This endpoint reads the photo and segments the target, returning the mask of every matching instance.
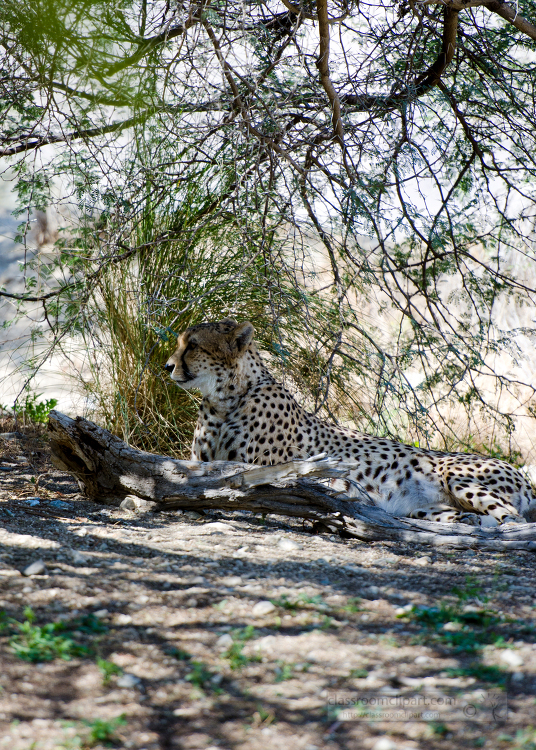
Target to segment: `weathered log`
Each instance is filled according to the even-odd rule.
[[[344,477],[355,464],[321,456],[270,466],[260,466],[224,461],[209,462],[185,461],[148,453],[132,448],[106,430],[79,416],[74,420],[55,410],[50,413],[49,429],[53,463],[56,467],[75,476],[84,495],[93,501],[137,510],[212,509],[240,510],[300,517],[342,532],[347,536],[369,541],[399,541],[428,544],[440,547],[536,550],[536,523],[504,526],[488,529],[458,523],[449,524],[395,517],[375,506],[364,490],[360,499],[343,497],[318,480],[336,477]]]

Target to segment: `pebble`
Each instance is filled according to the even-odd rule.
[[[430,556],[424,556],[414,560],[414,564],[421,566],[426,566],[432,563]]]
[[[230,577],[223,578],[221,581],[222,584],[227,587],[234,587],[239,585],[242,584],[242,577],[238,576],[228,576]]]
[[[37,497],[30,497],[26,498],[24,502],[30,506],[30,507],[34,507],[39,505],[40,503],[40,497],[35,496]]]
[[[132,623],[132,618],[130,615],[124,614],[118,614],[116,617],[116,624],[121,625],[127,625],[131,623]]]
[[[253,615],[258,616],[262,616],[268,614],[272,612],[276,609],[275,605],[269,601],[265,600],[259,602],[255,604],[252,611]]]
[[[216,648],[220,651],[224,651],[231,647],[233,643],[233,638],[227,633],[219,637],[216,643]]]
[[[277,545],[281,550],[286,551],[292,551],[299,550],[302,548],[300,544],[290,539],[282,538],[278,541]]]
[[[50,506],[51,506],[58,509],[69,510],[72,508],[71,504],[67,502],[60,500],[54,500],[50,502]]]
[[[365,589],[365,592],[371,595],[377,596],[380,592],[380,588],[378,586],[372,585]]]
[[[87,561],[87,560],[86,556],[81,553],[80,551],[76,550],[71,550],[71,556],[72,560],[75,565],[84,565]]]
[[[223,522],[211,522],[203,524],[202,528],[205,533],[221,533],[236,532],[236,529],[232,526]]]
[[[102,609],[98,610],[93,613],[95,617],[99,618],[103,618],[107,616],[109,613],[110,612],[106,609]]]
[[[512,667],[520,667],[524,661],[522,656],[518,652],[508,649],[504,649],[506,650],[501,651],[499,655],[501,660],[502,661]]]
[[[373,745],[373,750],[397,750],[397,745],[390,738],[386,737],[382,737]]]
[[[137,686],[141,682],[140,678],[130,673],[125,673],[118,678],[116,683],[118,687],[125,688],[133,688]]]
[[[457,622],[450,621],[450,622],[445,623],[442,628],[443,630],[452,632],[456,632],[461,630],[462,628],[462,624]]]
[[[42,559],[38,559],[30,564],[22,571],[22,575],[27,576],[37,575],[42,574],[46,571],[46,567],[44,562]]]
[[[182,514],[187,518],[192,520],[196,520],[203,517],[202,514],[199,513],[195,511],[186,511]]]
[[[429,663],[430,659],[428,656],[424,655],[419,655],[414,659],[414,663],[417,664],[425,664]]]

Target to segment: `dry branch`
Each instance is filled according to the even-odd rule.
[[[446,524],[395,517],[372,505],[364,492],[362,501],[345,499],[317,480],[345,475],[353,465],[322,456],[271,466],[259,466],[223,461],[210,462],[184,461],[143,452],[130,447],[106,430],[79,416],[74,420],[57,411],[51,411],[49,425],[53,461],[55,466],[74,475],[83,493],[93,501],[137,510],[208,509],[242,510],[300,517],[342,532],[347,536],[368,541],[399,541],[457,548],[515,549],[536,550],[536,523],[484,529],[463,524]]]

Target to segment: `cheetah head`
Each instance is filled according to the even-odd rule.
[[[187,329],[178,338],[178,345],[176,350],[166,363],[165,368],[178,386],[187,390],[198,389],[204,396],[225,388],[237,373],[238,364],[248,347],[253,346],[252,341],[255,327],[249,322],[239,323],[227,318],[219,322],[198,324]]]

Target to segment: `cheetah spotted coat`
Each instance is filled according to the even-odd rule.
[[[370,436],[329,424],[306,412],[267,370],[253,342],[254,329],[251,323],[238,324],[229,318],[222,321],[193,326],[179,336],[177,349],[165,365],[172,378],[181,388],[199,390],[203,396],[192,448],[192,457],[202,461],[225,460],[262,464],[280,463],[295,458],[303,458],[324,452],[331,456],[357,462],[345,486],[347,496],[358,495],[357,484],[366,490],[376,505],[395,515],[445,521],[472,520],[479,516],[485,525],[536,518],[536,499],[524,476],[505,462],[485,456],[427,450],[405,445],[392,440]]]

